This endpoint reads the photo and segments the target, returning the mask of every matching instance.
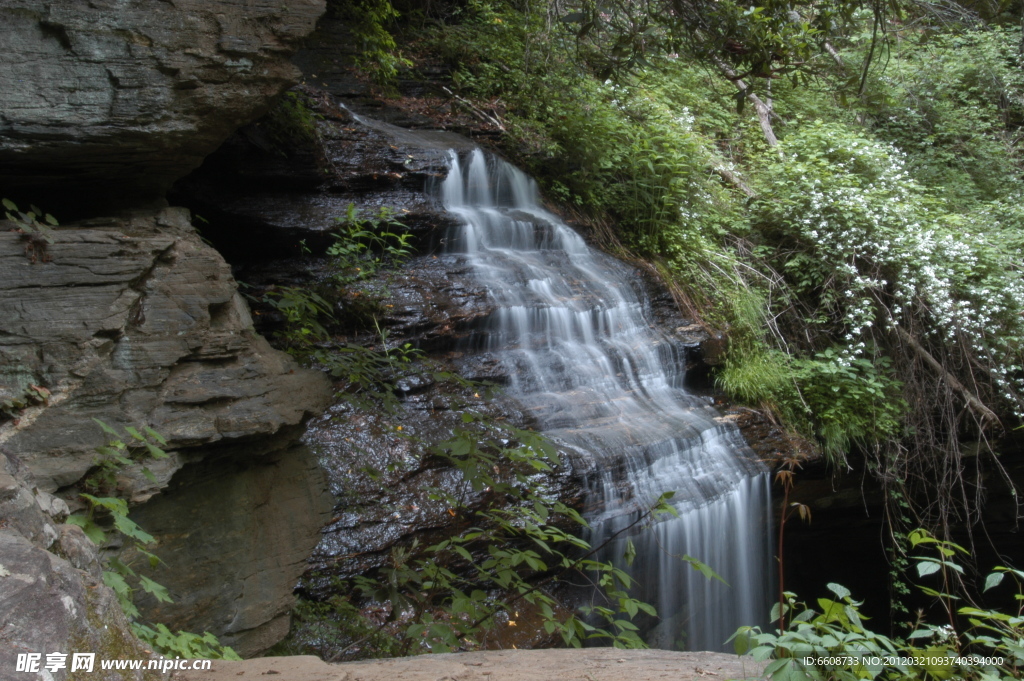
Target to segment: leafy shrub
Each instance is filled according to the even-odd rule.
[[[873,80],[872,93],[878,93],[869,109],[872,130],[907,154],[907,168],[919,182],[941,188],[952,203],[965,210],[976,201],[998,200],[1022,191],[1019,169],[1022,161],[1016,147],[1016,129],[1024,120],[1024,78],[1021,74],[1020,27],[993,27],[930,34],[910,32],[902,43],[899,58]]]
[[[956,349],[985,368],[975,379],[991,386],[992,400],[1003,400],[1008,408],[1021,414],[1020,345],[1024,335],[1024,286],[1016,253],[988,236],[1000,228],[949,210],[945,202],[914,181],[904,168],[904,157],[891,147],[850,133],[844,128],[817,122],[788,137],[783,146],[784,157],[769,160],[764,195],[772,197],[756,203],[756,224],[764,238],[778,246],[770,264],[783,274],[806,311],[802,321],[843,342],[838,360],[846,365],[863,356],[872,342],[885,343],[884,334],[895,334],[898,327]]]
[[[938,600],[952,624],[958,614],[971,625],[958,633],[951,624],[936,625],[920,622],[906,640],[892,639],[867,629],[859,609],[863,602],[854,601],[849,590],[835,583],[827,586],[836,598],[819,598],[815,609],[797,601],[795,594],[786,592],[781,609],[777,603],[772,610],[773,621],[779,621],[780,614],[790,616],[785,631],[763,632],[757,627],[741,627],[732,639],[738,654],[749,654],[760,660],[771,659],[764,673],[774,681],[889,679],[914,680],[955,679],[990,681],[1020,678],[1020,670],[1024,665],[1024,619],[1019,608],[1024,598],[1024,571],[998,566],[985,579],[984,591],[998,587],[1008,575],[1016,584],[1017,612],[1009,613],[969,605],[954,607],[954,602],[962,599],[948,592],[963,570],[955,557],[968,557],[970,552],[955,543],[939,540],[922,530],[915,530],[908,536],[914,549],[934,549],[934,553],[914,557],[918,577],[941,576],[942,586],[938,589],[919,585],[920,591]]]
[[[399,12],[395,9],[390,0],[333,0],[329,4],[333,13],[345,20],[360,49],[356,60],[359,67],[370,76],[373,81],[387,90],[392,87],[400,69],[411,67],[413,63],[403,56],[390,30],[390,26],[399,16]]]
[[[387,206],[381,207],[375,214],[362,215],[353,203],[349,203],[345,216],[334,218],[339,229],[333,233],[334,243],[327,249],[327,255],[333,258],[334,273],[333,278],[339,285],[346,286],[374,275],[383,268],[397,265],[410,257],[414,251],[410,242],[413,235],[403,231],[404,225],[395,218],[395,211]]]

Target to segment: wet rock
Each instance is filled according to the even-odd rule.
[[[391,339],[410,342],[427,352],[445,352],[466,343],[494,311],[494,305],[483,287],[475,281],[463,258],[457,255],[429,255],[411,260],[401,267],[402,277],[368,282],[365,288],[371,295],[389,293],[380,321],[387,325]]]
[[[310,570],[302,580],[302,590],[309,595],[328,595],[333,577],[351,577],[383,565],[393,546],[408,546],[416,538],[423,547],[458,530],[466,521],[435,496],[438,489],[457,495],[463,494],[461,475],[442,460],[428,454],[425,447],[449,440],[456,429],[466,427],[461,417],[468,412],[494,423],[523,427],[529,421],[508,399],[491,399],[479,389],[441,382],[406,398],[393,412],[361,409],[341,402],[310,423],[306,439],[327,473],[335,504],[334,515],[322,531],[322,538],[310,560]],[[586,474],[585,465],[572,451],[559,449],[562,465],[550,474],[538,476],[537,483],[568,505],[580,507],[584,493],[581,483]],[[508,502],[486,491],[472,494],[466,505],[471,508],[494,507]]]
[[[0,89],[5,93],[0,111],[0,182],[7,192],[30,196],[37,202],[74,206],[78,211],[109,209],[159,200],[168,186],[195,167],[240,125],[263,115],[271,98],[295,82],[300,73],[287,59],[299,39],[312,31],[325,6],[324,0],[258,1],[225,0],[160,2],[98,0],[85,4],[70,0],[21,0],[3,3],[0,18],[5,27],[4,51],[0,55]]]
[[[217,455],[189,465],[175,475],[168,488],[132,513],[131,517],[157,539],[156,550],[164,564],[153,570],[140,570],[169,589],[174,603],[160,603],[148,595],[137,600],[146,619],[165,623],[174,630],[210,631],[245,657],[260,653],[284,637],[289,627],[293,588],[319,538],[319,529],[330,519],[331,501],[322,471],[305,447],[287,445],[298,434],[291,432],[254,443],[222,448]]]
[[[202,231],[233,264],[303,255],[304,249],[320,255],[333,241],[331,234],[352,203],[367,216],[386,206],[402,226],[400,230],[412,234],[417,248],[423,253],[436,248],[454,221],[440,210],[435,200],[424,190],[428,183],[446,175],[445,154],[450,147],[467,147],[468,139],[442,133],[413,137],[403,129],[379,123],[361,124],[325,93],[307,86],[295,90],[317,116],[315,144],[298,142],[282,149],[266,142],[266,120],[243,128],[204,162],[201,167],[175,185],[172,200],[190,208],[209,222]]]

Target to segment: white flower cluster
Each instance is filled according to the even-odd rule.
[[[1013,376],[1021,371],[1017,358],[1024,339],[1024,285],[1017,262],[980,235],[992,231],[992,224],[978,224],[977,217],[947,213],[941,200],[931,196],[907,174],[903,156],[894,148],[877,142],[853,139],[840,150],[832,139],[826,153],[787,155],[783,168],[789,200],[775,202],[776,215],[811,248],[813,258],[833,270],[831,286],[836,289],[844,317],[846,347],[839,361],[847,366],[864,351],[867,331],[875,323],[894,326],[907,323],[911,314],[927,320],[930,333],[971,353],[990,373],[1000,392],[1013,406],[1018,415],[1024,414],[1021,398],[1024,383]]]

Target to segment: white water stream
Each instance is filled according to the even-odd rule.
[[[721,422],[705,401],[682,388],[685,370],[677,348],[646,319],[645,302],[628,280],[625,268],[587,246],[581,237],[540,205],[534,181],[512,166],[475,150],[462,157],[451,151],[449,175],[439,188],[443,205],[463,223],[450,249],[466,254],[498,307],[485,336],[486,349],[503,359],[512,381],[509,391],[537,420],[545,433],[588,456],[597,472],[591,486],[590,541],[596,546],[630,523],[663,492],[674,489],[679,518],[665,520],[632,537],[638,556],[630,571],[640,584],[636,595],[657,607],[662,623],[644,633],[653,647],[718,651],[739,625],[766,624],[770,595],[770,481],[733,425]],[[705,562],[727,582],[710,581],[675,557],[686,554]],[[603,550],[600,559],[621,561],[627,533]]]

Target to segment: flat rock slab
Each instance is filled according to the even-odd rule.
[[[331,664],[312,656],[256,658],[240,662],[214,661],[211,671],[177,672],[172,678],[176,681],[662,681],[713,681],[761,679],[762,663],[723,653],[652,650],[621,650],[609,648],[512,650],[431,655]]]

